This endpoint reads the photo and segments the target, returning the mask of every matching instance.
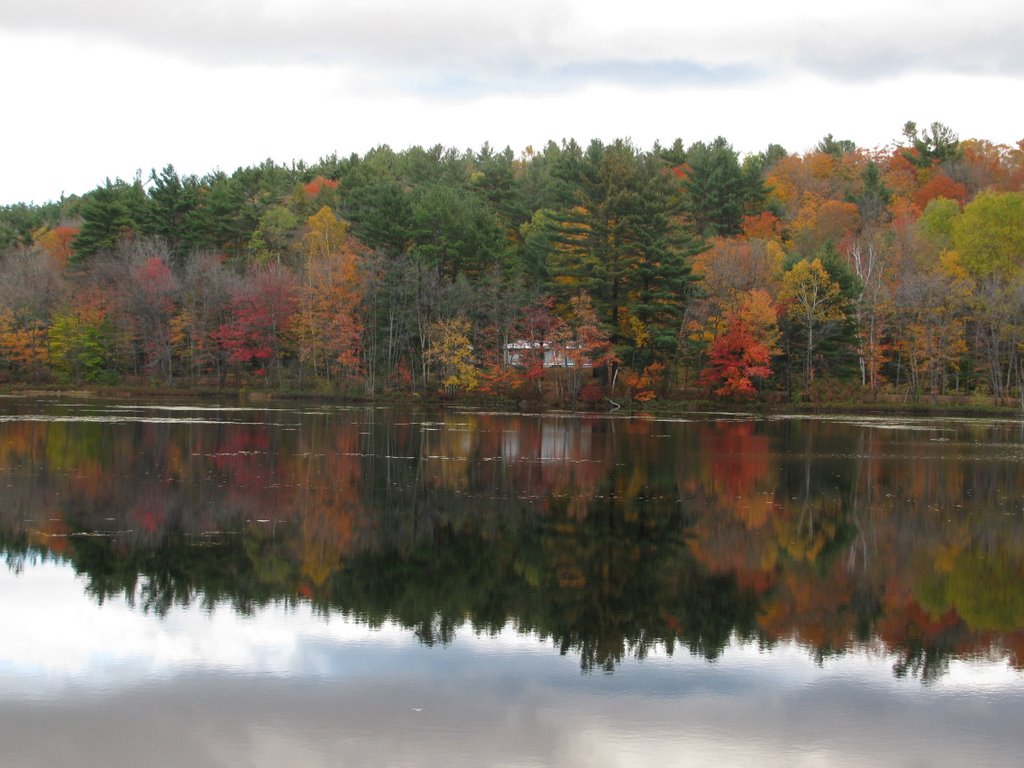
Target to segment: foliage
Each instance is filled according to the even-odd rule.
[[[1024,192],[993,193],[988,191],[979,195],[963,209],[963,213],[954,220],[952,230],[953,244],[966,268],[980,279],[992,274],[1005,278],[1012,272],[1024,268]]]
[[[227,383],[226,374],[258,374],[275,386],[432,390],[439,372],[428,356],[434,323],[465,320],[478,382],[487,392],[574,402],[585,390],[592,401],[646,375],[658,385],[637,389],[668,396],[676,384],[695,384],[732,326],[752,289],[781,304],[779,354],[772,354],[774,375],[761,384],[792,390],[794,377],[855,379],[869,397],[987,393],[1000,400],[1024,395],[1024,301],[1017,292],[1024,275],[1024,148],[959,137],[936,122],[923,131],[908,123],[902,146],[865,149],[829,134],[805,155],[788,153],[777,145],[742,158],[724,138],[684,146],[681,139],[643,151],[627,140],[554,143],[515,153],[485,145],[477,151],[416,147],[281,165],[271,162],[198,176],[182,176],[171,164],[52,203],[0,207],[0,314],[4,319],[4,375],[12,380],[135,378]],[[90,373],[64,346],[83,303],[104,309],[103,350]],[[544,365],[545,343],[572,351],[582,327],[594,328],[607,342],[589,369]],[[815,309],[795,309],[809,296],[804,274],[817,259],[840,292]],[[273,272],[292,294],[275,311],[255,310],[260,281]],[[572,302],[586,292],[595,317],[582,323]],[[513,345],[518,345],[524,365],[508,364]]]
[[[140,181],[130,184],[119,179],[112,183],[108,177],[104,186],[98,187],[85,196],[82,205],[82,225],[74,241],[74,261],[83,261],[102,252],[111,252],[120,240],[131,236],[139,227],[138,217],[141,212],[139,208],[144,199]]]
[[[349,236],[347,223],[340,221],[326,205],[307,219],[303,242],[304,256],[302,282],[298,290],[296,311],[289,327],[301,362],[309,365],[314,377],[322,375],[329,381],[358,373],[362,349],[362,285],[360,244]]]
[[[38,381],[44,377],[47,364],[49,360],[48,335],[48,327],[43,320],[28,320],[18,321],[10,309],[0,313],[0,358],[13,372],[28,380]]]
[[[950,128],[939,122],[933,122],[930,127],[919,131],[915,122],[907,121],[903,128],[903,134],[909,143],[909,148],[902,153],[911,163],[921,168],[928,168],[943,162],[957,159],[961,152],[959,139],[956,133]]]
[[[702,142],[695,143],[686,151],[686,164],[682,171],[686,193],[686,209],[696,234],[702,237],[739,235],[745,215],[759,213],[767,192],[757,166],[741,166],[737,153],[723,137],[718,137],[709,145]]]
[[[87,297],[80,297],[76,305],[55,313],[49,329],[49,341],[48,358],[56,373],[68,382],[102,382],[111,380],[112,375],[108,365],[113,354],[113,330],[101,297],[94,294]]]
[[[824,337],[845,319],[846,301],[843,297],[839,283],[832,279],[818,258],[811,261],[798,261],[784,276],[779,299],[786,308],[786,315],[803,334],[803,369],[805,386],[813,383],[816,363],[815,356]]]
[[[451,396],[460,391],[469,391],[477,388],[478,378],[473,361],[473,348],[469,338],[470,324],[466,319],[456,318],[451,320],[437,320],[430,326],[427,356],[431,364],[437,368],[441,387]]]
[[[232,293],[230,301],[230,320],[219,327],[216,338],[227,353],[229,363],[247,366],[252,374],[264,378],[268,386],[280,376],[281,365],[286,352],[284,341],[285,331],[295,310],[295,277],[276,263],[254,268],[251,281],[244,283]]]
[[[777,310],[771,297],[764,290],[752,289],[737,310],[731,313],[726,332],[715,338],[711,345],[708,364],[701,375],[701,382],[717,397],[740,400],[753,398],[757,393],[757,384],[771,376],[771,358],[779,353],[778,343],[780,336],[776,316]]]

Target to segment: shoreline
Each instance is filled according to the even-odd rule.
[[[373,396],[317,392],[188,387],[106,386],[86,387],[0,386],[0,398],[73,397],[101,400],[131,399],[162,400],[234,400],[254,404],[277,402],[315,402],[337,404],[446,408],[487,409],[526,413],[614,414],[625,417],[668,417],[691,413],[728,413],[754,416],[777,415],[840,415],[940,417],[1003,417],[1024,418],[1024,410],[1019,403],[1001,405],[979,397],[947,396],[944,401],[923,400],[915,402],[888,399],[872,401],[842,400],[825,404],[809,402],[775,401],[730,402],[693,399],[659,399],[642,404],[620,403],[621,407],[584,407],[536,401],[515,401],[509,398],[449,397],[416,393],[386,393]]]

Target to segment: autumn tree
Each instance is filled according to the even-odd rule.
[[[466,318],[439,319],[430,325],[428,335],[428,346],[426,356],[429,363],[437,372],[440,385],[448,395],[452,396],[458,392],[471,391],[477,387],[478,377],[473,361],[473,348],[469,337],[471,329],[470,322]]]
[[[314,377],[322,375],[329,381],[358,372],[363,328],[361,307],[362,295],[359,246],[349,235],[347,223],[339,220],[326,205],[307,219],[303,243],[304,257],[301,284],[297,294],[297,308],[291,326],[299,361],[310,366]]]
[[[220,328],[231,323],[230,311],[231,297],[240,290],[240,277],[225,265],[221,258],[209,252],[194,252],[186,260],[183,272],[178,310],[170,322],[171,341],[175,355],[183,364],[192,381],[196,383],[203,375],[213,374],[222,386],[227,373],[229,353],[220,342]]]
[[[956,182],[965,185],[969,198],[984,190],[999,192],[1024,191],[1024,139],[1012,146],[996,144],[989,141],[977,139],[971,139],[960,142],[961,155],[946,169],[949,176]]]
[[[509,365],[521,370],[525,386],[530,389],[529,394],[540,396],[544,394],[546,352],[555,341],[556,333],[561,333],[564,322],[554,311],[555,303],[552,297],[541,297],[524,305],[515,329],[515,338],[513,344],[507,348],[506,357]]]
[[[318,174],[310,180],[301,185],[300,207],[305,211],[318,210],[324,207],[335,208],[339,202],[339,181]]]
[[[921,210],[925,209],[929,202],[938,198],[943,198],[956,201],[962,206],[967,200],[967,189],[965,185],[952,179],[940,171],[934,171],[928,174],[928,179],[917,189],[912,198],[915,205]]]
[[[228,321],[221,325],[217,333],[218,340],[228,355],[228,362],[238,365],[247,365],[253,373],[264,378],[268,387],[274,383],[281,384],[284,359],[287,351],[285,342],[286,332],[295,309],[296,281],[294,275],[282,266],[273,263],[254,268],[243,282],[233,291],[230,301],[230,315]]]
[[[74,253],[74,242],[79,233],[79,228],[66,225],[62,225],[51,228],[47,227],[39,230],[34,236],[35,243],[57,261],[62,270],[71,259]]]
[[[537,298],[536,291],[528,287],[524,278],[518,271],[511,273],[496,266],[485,272],[472,288],[472,311],[474,330],[474,347],[480,363],[481,389],[494,393],[508,394],[513,390],[519,389],[524,383],[517,366],[511,364],[508,353],[512,345],[523,343],[522,331],[524,314]]]
[[[806,258],[812,257],[824,247],[838,248],[845,241],[852,239],[860,227],[861,221],[858,206],[853,202],[822,198],[808,194],[804,198],[796,218],[789,224],[792,238],[798,252]]]
[[[0,260],[0,360],[15,377],[31,379],[37,381],[45,377],[48,358],[48,332],[53,311],[64,302],[68,286],[62,274],[62,264],[48,250],[34,249],[13,250]]]
[[[934,254],[953,249],[953,238],[954,222],[960,217],[961,207],[955,200],[944,198],[936,198],[929,202],[918,219],[914,222],[913,231],[931,246]]]
[[[771,374],[770,362],[771,356],[770,350],[756,338],[749,328],[740,319],[734,319],[723,334],[716,338],[710,349],[708,367],[702,372],[701,381],[716,397],[741,400],[753,398],[757,391],[755,382],[768,378]]]
[[[926,251],[913,272],[902,280],[894,297],[902,322],[892,330],[896,346],[908,372],[909,388],[915,399],[924,391],[933,397],[945,393],[949,376],[959,374],[961,362],[967,352],[966,320],[973,298],[973,287],[971,279],[954,251],[943,251],[937,259]]]
[[[953,244],[962,264],[975,280],[976,314],[978,325],[978,340],[985,356],[993,396],[998,399],[1008,396],[1015,377],[1021,386],[1024,398],[1024,380],[1016,374],[1021,367],[1021,349],[1024,344],[1024,294],[1021,287],[1024,283],[1024,192],[980,193],[952,223]]]
[[[700,330],[708,333],[708,338],[714,338],[716,325],[723,327],[727,321],[727,315],[737,311],[747,293],[752,289],[759,288],[777,296],[783,274],[785,255],[778,243],[768,240],[745,238],[716,238],[709,243],[709,248],[694,258],[694,272],[698,278],[699,302],[708,305],[703,314],[707,324]]]
[[[124,311],[136,342],[144,357],[145,369],[155,372],[166,383],[171,383],[173,375],[173,343],[171,321],[176,312],[180,283],[168,264],[169,253],[137,251],[126,260],[128,268],[126,278],[120,287]]]
[[[683,326],[691,364],[698,371],[704,368],[704,355],[719,335],[727,330],[730,320],[739,310],[751,289],[761,289],[772,297],[777,296],[781,283],[785,255],[781,246],[773,240],[739,238],[715,238],[710,241],[709,248],[694,258],[694,273],[698,279],[695,285],[694,295],[687,308]]]
[[[955,219],[952,230],[953,244],[966,268],[977,277],[982,279],[993,274],[1004,277],[1024,266],[1024,192],[1013,192],[1001,193],[989,192],[980,194],[963,209],[963,214]]]
[[[816,354],[820,345],[846,318],[845,312],[847,303],[843,297],[840,286],[827,272],[820,258],[809,261],[803,260],[796,262],[784,276],[779,298],[786,308],[786,315],[797,327],[802,338],[803,354],[803,373],[805,386],[809,387],[814,379]]]
[[[761,288],[751,288],[727,313],[725,330],[711,342],[708,365],[701,373],[701,383],[719,397],[734,399],[749,399],[756,395],[758,384],[772,376],[771,359],[780,353],[779,342],[781,334],[777,322],[778,308],[771,296]]]
[[[867,226],[848,246],[846,252],[848,262],[857,278],[858,289],[852,297],[852,308],[855,315],[858,332],[857,342],[861,384],[869,390],[872,396],[876,397],[882,382],[882,369],[889,359],[889,338],[895,315],[895,306],[893,302],[893,286],[898,252],[891,229],[879,226]]]
[[[583,370],[596,367],[613,368],[617,358],[610,356],[611,344],[608,335],[602,328],[590,296],[583,291],[570,299],[568,315],[550,329],[545,344],[551,355],[551,363],[558,373],[559,396],[574,403],[579,397],[583,384]]]
[[[60,378],[68,382],[96,382],[105,383],[115,380],[117,375],[113,363],[115,355],[115,332],[108,310],[110,304],[109,297],[98,291],[79,291],[74,301],[56,310],[50,324],[48,340],[48,357],[50,365]]]

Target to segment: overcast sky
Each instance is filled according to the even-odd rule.
[[[109,176],[125,178],[173,163],[182,174],[226,170],[266,160],[313,162],[330,153],[362,153],[385,142],[397,150],[416,144],[478,149],[485,141],[519,152],[550,140],[630,137],[642,150],[681,137],[686,144],[723,135],[741,152],[758,151],[773,142],[802,153],[828,132],[868,148],[897,140],[904,121],[944,122],[961,135],[1011,144],[1024,137],[1021,100],[1024,88],[1024,13],[1018,0],[860,0],[856,2],[729,0],[694,3],[643,0],[172,0],[5,0],[0,5],[0,65],[4,72],[0,121],[0,203],[47,200],[89,190]]]

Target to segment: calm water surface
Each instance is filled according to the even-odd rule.
[[[1024,736],[1024,426],[1016,421],[757,418],[729,415],[660,420],[300,406],[253,408],[4,398],[0,411],[0,765],[306,766],[1005,765],[1018,763]]]

